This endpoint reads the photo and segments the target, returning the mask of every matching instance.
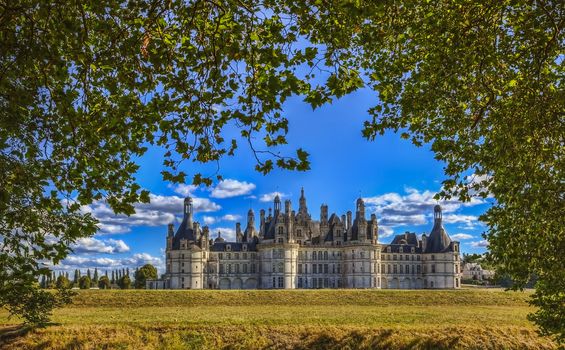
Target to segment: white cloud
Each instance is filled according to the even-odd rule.
[[[222,220],[227,221],[236,221],[242,218],[241,217],[240,215],[227,214],[223,216],[222,215]]]
[[[443,215],[442,220],[446,223],[450,224],[455,223],[461,223],[465,225],[463,226],[472,229],[476,227],[476,226],[480,224],[477,217],[475,216],[470,215],[454,214],[449,214],[447,215]]]
[[[385,226],[379,226],[378,229],[378,233],[379,239],[382,238],[384,238],[392,236],[394,234],[394,230],[392,228]]]
[[[174,185],[173,190],[174,192],[181,195],[185,197],[190,196],[192,196],[193,192],[197,189],[197,186],[184,184],[179,184],[175,186]]]
[[[128,257],[120,258],[95,257],[85,256],[70,255],[59,264],[53,267],[56,270],[65,270],[69,271],[77,269],[82,270],[98,268],[99,271],[120,269],[125,268],[130,268],[130,274],[135,267],[140,267],[148,263],[154,265],[159,271],[164,271],[164,266],[163,259],[151,255],[147,253],[137,253]]]
[[[463,233],[458,233],[456,234],[450,235],[451,238],[455,240],[465,240],[474,238],[475,237],[469,234]]]
[[[236,240],[236,233],[234,228],[222,227],[218,227],[210,229],[210,238],[215,239],[219,230],[221,233],[221,237],[225,239],[226,241],[235,242]]]
[[[368,210],[376,213],[380,225],[391,227],[424,225],[430,223],[433,216],[433,209],[438,202],[434,197],[435,193],[429,190],[421,191],[411,188],[406,188],[404,194],[394,193],[386,193],[382,195],[372,197],[364,198],[364,200]],[[477,224],[477,218],[473,216],[457,214],[453,213],[463,207],[478,205],[484,202],[476,198],[467,203],[452,199],[439,202],[439,203],[442,207],[444,223],[463,223],[468,226]]]
[[[210,225],[216,222],[216,218],[212,216],[203,216],[203,220],[204,224],[209,225]]]
[[[237,180],[231,179],[226,179],[219,182],[212,190],[210,196],[214,198],[229,198],[248,194],[256,188],[255,184]]]
[[[475,248],[484,248],[488,247],[488,241],[484,240],[482,240],[478,241],[470,242],[470,245]]]
[[[274,198],[278,195],[282,200],[282,198],[287,196],[286,194],[279,192],[270,192],[272,193],[267,193],[260,196],[259,200],[262,202],[270,202],[274,200]]]
[[[136,212],[129,216],[122,214],[116,215],[106,203],[102,201],[96,202],[88,206],[83,206],[81,210],[92,214],[100,223],[98,224],[101,234],[111,234],[126,233],[131,231],[131,227],[138,226],[151,226],[149,227],[163,226],[175,221],[175,218],[183,213],[184,198],[176,196],[167,196],[150,194],[150,203],[138,203],[134,205]],[[221,209],[221,206],[213,202],[206,198],[193,198],[194,212],[213,212]]]
[[[74,253],[106,253],[110,254],[115,253],[121,253],[128,252],[131,248],[122,240],[118,240],[110,239],[102,240],[94,238],[80,238],[75,244],[71,245],[71,247]]]

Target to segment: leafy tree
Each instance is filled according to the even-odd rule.
[[[109,278],[105,275],[101,277],[98,282],[98,287],[101,289],[109,289],[111,288],[111,284]]]
[[[153,265],[149,264],[145,264],[144,266],[136,270],[134,278],[135,278],[135,288],[138,289],[145,289],[146,287],[146,280],[149,279],[157,279],[157,270]]]
[[[57,289],[67,289],[71,287],[71,284],[67,277],[61,274],[62,275],[59,275],[56,281],[56,285]]]
[[[73,286],[76,287],[78,286],[79,281],[80,277],[80,273],[78,269],[75,269],[73,281]]]
[[[122,289],[130,289],[131,285],[131,280],[128,275],[124,275],[119,281],[119,287]]]
[[[89,275],[84,275],[86,276],[82,276],[79,281],[79,288],[82,289],[87,289],[91,288],[91,279],[87,276]]]
[[[122,2],[85,0],[77,7],[36,0],[22,0],[5,4],[0,25],[0,68],[0,229],[5,249],[0,254],[0,295],[26,293],[44,272],[39,261],[60,262],[69,251],[69,244],[96,232],[96,220],[79,207],[103,200],[118,214],[132,214],[135,202],[148,202],[151,196],[135,182],[135,158],[145,153],[147,144],[166,148],[163,177],[167,181],[211,184],[214,179],[196,173],[186,174],[179,166],[188,159],[207,164],[235,154],[242,141],[254,150],[258,171],[266,173],[275,168],[306,170],[309,166],[306,152],[298,148],[295,157],[280,156],[276,148],[285,142],[289,124],[281,111],[284,102],[292,95],[299,95],[314,108],[365,86],[379,94],[362,134],[371,140],[391,128],[417,145],[430,144],[438,159],[446,163],[442,197],[456,196],[464,200],[494,197],[493,205],[481,219],[487,224],[491,260],[514,280],[513,288],[521,288],[535,273],[539,278],[533,303],[541,308],[533,317],[545,334],[555,333],[559,341],[565,340],[565,281],[563,197],[564,109],[563,87],[564,11],[561,1],[400,1],[396,2],[336,1],[141,1],[122,6]],[[18,298],[0,299],[1,304],[12,303],[11,310],[21,310]],[[236,126],[240,136],[225,140],[226,128]],[[23,283],[27,287],[18,291],[12,287]]]

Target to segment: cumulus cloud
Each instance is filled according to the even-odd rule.
[[[414,226],[428,224],[433,216],[433,208],[439,202],[433,198],[435,193],[429,190],[421,191],[411,188],[407,188],[404,194],[394,193],[387,193],[377,196],[364,198],[365,203],[369,211],[376,213],[379,220],[380,225],[391,227],[406,226]],[[446,200],[439,203],[442,207],[444,221],[447,223],[463,223],[466,225],[476,224],[477,218],[473,216],[457,214],[453,213],[463,207],[478,205],[484,202],[478,199],[474,199],[470,202],[464,203],[457,200]]]
[[[70,255],[59,264],[52,267],[56,270],[66,270],[68,271],[77,269],[82,270],[98,268],[98,270],[112,270],[125,268],[129,268],[132,270],[146,264],[153,264],[159,271],[164,271],[164,264],[163,259],[151,255],[147,253],[137,253],[128,257],[120,258],[97,257],[85,256]]]
[[[221,237],[225,239],[226,241],[235,242],[236,240],[236,235],[235,228],[223,227],[218,227],[210,229],[210,236],[213,240],[217,237],[218,231],[221,232]]]
[[[129,216],[122,214],[116,215],[106,203],[102,201],[95,202],[89,206],[83,206],[81,210],[92,214],[99,222],[100,233],[105,234],[113,234],[126,233],[131,231],[131,227],[138,226],[151,226],[149,227],[163,226],[175,221],[175,218],[183,213],[184,198],[176,196],[167,196],[150,194],[150,203],[138,203],[134,205],[136,212]],[[213,202],[206,198],[193,198],[194,212],[213,212],[221,209],[221,206]]]
[[[488,241],[484,240],[479,240],[481,241],[476,241],[470,242],[470,245],[475,248],[484,248],[488,247]]]
[[[465,240],[474,238],[475,237],[469,234],[463,233],[458,233],[456,234],[450,235],[451,238],[455,240]]]
[[[272,193],[267,193],[260,196],[259,200],[262,202],[272,202],[277,195],[282,199],[282,198],[287,196],[286,194],[279,192],[270,192]]]
[[[210,225],[216,222],[216,218],[212,216],[203,216],[203,220],[204,224],[209,225]]]
[[[444,222],[449,224],[454,223],[462,223],[464,228],[465,227],[469,229],[473,229],[474,228],[479,224],[478,217],[470,215],[454,214],[449,214],[447,215],[443,215],[442,219],[443,221]]]
[[[174,185],[173,190],[174,192],[181,195],[185,197],[190,196],[192,196],[193,192],[197,189],[197,186],[184,184],[179,184],[175,186]]]
[[[394,230],[390,227],[384,226],[379,226],[378,229],[378,234],[379,238],[384,238],[392,236],[394,234]]]
[[[226,179],[219,182],[212,190],[210,196],[214,198],[229,198],[248,194],[256,188],[255,184],[237,180],[231,179]]]
[[[71,245],[71,247],[74,253],[108,253],[108,254],[129,252],[130,248],[123,240],[118,240],[110,239],[102,240],[94,238],[80,238],[75,244]]]

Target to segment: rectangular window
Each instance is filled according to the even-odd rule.
[[[298,288],[303,288],[303,281],[301,277],[299,277],[298,280]]]
[[[421,266],[419,265],[417,265],[417,273],[420,274],[421,272]]]
[[[403,265],[400,265],[400,271],[399,271],[402,275],[403,271]]]
[[[247,253],[243,253],[243,259],[247,259]]]
[[[316,274],[317,274],[317,265],[315,264],[311,265],[313,266],[313,273]]]
[[[306,264],[304,265],[305,271],[305,273],[308,274],[308,264]]]
[[[247,264],[243,264],[243,273],[247,273],[248,267],[248,265]]]
[[[235,269],[236,271],[234,272],[239,273],[240,271],[240,264],[235,264]]]
[[[324,264],[324,273],[326,273],[327,275],[328,271],[328,264]]]
[[[431,265],[431,272],[433,273],[437,272],[435,270],[435,265]]]
[[[301,274],[302,274],[302,264],[298,264],[298,273]]]
[[[396,275],[397,271],[397,265],[396,264],[392,267],[394,268],[393,273],[395,273]]]
[[[322,264],[318,264],[318,273],[320,273],[320,275],[323,271]]]
[[[219,273],[223,274],[224,272],[224,264],[220,264],[219,267]]]
[[[397,260],[397,256],[395,253],[393,256],[393,260]]]
[[[341,272],[341,266],[339,263],[337,266],[337,273],[340,274]]]
[[[273,277],[272,280],[272,288],[276,288],[276,277]]]
[[[235,253],[234,256],[235,254],[235,259],[237,259],[238,261],[239,257],[239,253]]]
[[[284,284],[283,278],[284,277],[280,276],[278,278],[278,288],[283,288]]]

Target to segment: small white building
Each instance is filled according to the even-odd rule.
[[[495,271],[483,269],[479,263],[467,263],[463,265],[463,269],[462,278],[465,280],[476,280],[481,281],[493,278],[495,274]]]

